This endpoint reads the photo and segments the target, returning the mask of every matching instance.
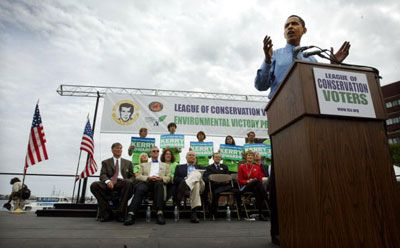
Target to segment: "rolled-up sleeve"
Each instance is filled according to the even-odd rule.
[[[268,64],[264,61],[261,66],[260,69],[257,70],[257,74],[255,80],[255,88],[260,91],[265,91],[269,89],[271,85],[271,81],[270,74],[271,64]]]

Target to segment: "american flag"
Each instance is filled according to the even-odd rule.
[[[89,156],[85,168],[81,173],[80,175],[76,177],[76,180],[82,179],[94,174],[97,170],[97,165],[94,159],[94,147],[93,132],[90,123],[89,119],[88,118],[84,131],[81,143],[81,145],[80,149],[87,152]]]
[[[46,147],[45,145],[46,141],[39,109],[38,102],[35,108],[35,112],[33,118],[32,125],[29,137],[29,141],[25,161],[24,171],[26,171],[28,167],[40,162],[43,160],[47,160],[48,158]]]

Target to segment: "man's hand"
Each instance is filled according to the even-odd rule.
[[[265,62],[268,64],[272,63],[271,62],[273,50],[272,48],[273,46],[271,38],[267,35],[268,36],[265,36],[263,43],[263,47],[265,58]]]
[[[114,186],[113,182],[111,180],[107,183],[107,187],[112,190]]]
[[[348,56],[350,47],[350,42],[346,41],[342,44],[342,45],[338,51],[339,52],[334,53],[334,50],[332,46],[331,49],[331,58],[333,55],[340,64],[347,56]],[[330,63],[334,63],[336,62],[332,62]],[[333,59],[334,61],[336,60],[334,59]]]

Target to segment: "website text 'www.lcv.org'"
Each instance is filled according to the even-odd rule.
[[[345,112],[350,112],[359,113],[359,109],[345,108],[337,108],[338,111]]]

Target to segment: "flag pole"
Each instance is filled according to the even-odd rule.
[[[76,179],[78,174],[80,163],[81,156],[82,152],[82,150],[80,150],[78,161],[78,162],[75,175],[74,180],[73,192],[71,200],[71,204],[72,203],[74,202],[75,190],[77,180]]]
[[[93,134],[93,138],[94,137],[94,133],[97,116],[98,106],[100,97],[100,93],[101,92],[97,91],[97,96],[95,110],[94,114],[92,130]],[[85,203],[86,191],[86,190],[88,178],[87,176],[83,181],[81,195],[79,201],[79,202],[84,204]],[[87,157],[86,163],[87,165],[89,158],[89,153]]]
[[[79,156],[78,160],[77,167],[74,179],[74,183],[73,192],[71,200],[71,203],[75,202],[74,201],[75,192],[76,184],[77,180],[76,180],[78,173],[80,165],[80,161],[82,152],[81,148],[80,150]],[[89,119],[89,112],[87,116],[87,122]],[[79,185],[78,192],[80,189],[80,183]],[[79,196],[78,197],[79,199]]]

